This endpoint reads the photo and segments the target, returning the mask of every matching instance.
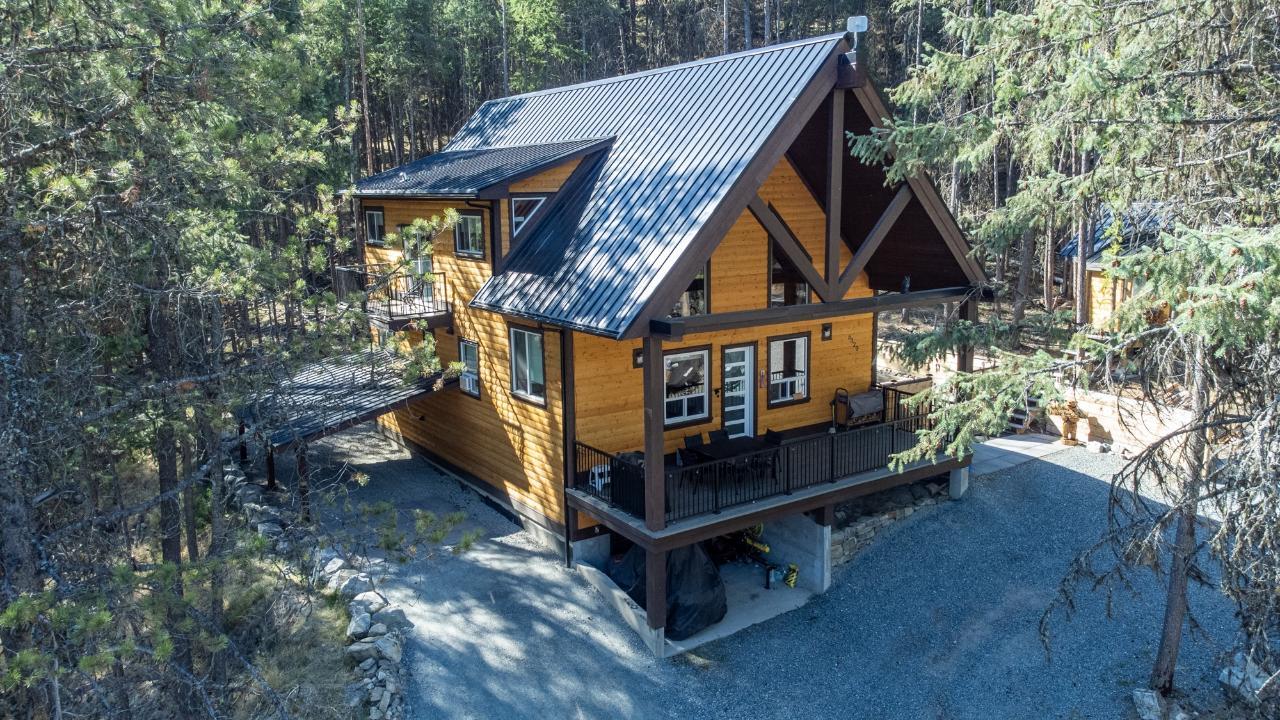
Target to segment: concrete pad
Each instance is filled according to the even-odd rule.
[[[1034,433],[1007,436],[990,439],[974,447],[974,455],[971,467],[972,474],[976,476],[992,474],[1031,460],[1039,459],[1068,448],[1059,443],[1056,436]]]
[[[721,577],[726,586],[727,610],[725,617],[719,622],[686,639],[679,641],[667,639],[667,656],[687,652],[702,645],[728,637],[746,628],[766,621],[801,607],[816,594],[802,587],[790,588],[780,584],[772,589],[764,589],[764,569],[757,564],[732,563],[720,567]]]

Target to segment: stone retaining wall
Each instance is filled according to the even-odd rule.
[[[835,566],[848,562],[862,549],[870,544],[875,535],[896,522],[908,517],[918,510],[947,500],[949,496],[945,478],[935,478],[929,480],[902,486],[854,500],[837,506],[835,512],[835,524],[831,533],[831,564]]]

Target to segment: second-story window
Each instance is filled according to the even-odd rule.
[[[708,377],[709,353],[706,349],[668,354],[664,358],[665,399],[664,404],[665,425],[670,426],[700,421],[709,417]]]
[[[811,302],[809,285],[790,259],[774,240],[770,237],[769,272],[769,307],[807,304]]]
[[[520,231],[528,220],[546,200],[545,196],[523,196],[510,198],[511,216],[511,236],[515,237]]]
[[[385,216],[382,208],[367,207],[364,211],[365,238],[366,244],[381,245],[385,242]]]
[[[480,383],[478,371],[479,365],[479,347],[476,341],[458,339],[459,360],[463,367],[459,380],[460,387],[463,392],[476,397],[480,397]]]
[[[454,227],[455,245],[455,252],[459,256],[483,259],[484,255],[484,235],[482,215],[478,212],[465,212],[460,214]]]
[[[769,339],[768,349],[769,381],[768,403],[770,407],[808,400],[807,380],[809,343],[809,334],[797,334]]]
[[[510,343],[512,386],[512,393],[518,397],[538,403],[544,403],[546,395],[543,353],[543,335],[538,331],[513,326],[510,330]]]
[[[695,277],[673,307],[669,317],[686,317],[698,315],[706,315],[709,311],[709,263]]]

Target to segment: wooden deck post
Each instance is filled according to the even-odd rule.
[[[664,462],[665,372],[662,350],[662,340],[651,335],[643,338],[642,348],[644,413],[644,479],[645,525],[650,530],[662,530],[666,527],[665,472]]]
[[[667,604],[667,551],[647,551],[646,556],[646,614],[649,627],[655,629],[662,628],[666,626]]]
[[[247,449],[245,441],[246,425],[244,421],[240,421],[238,427],[238,440],[239,460],[242,464],[246,463],[248,458]]]
[[[273,491],[278,489],[276,478],[274,455],[274,450],[268,441],[266,449],[266,462],[267,484],[267,489]]]
[[[303,522],[310,523],[309,485],[307,475],[308,470],[306,454],[307,450],[306,442],[300,442],[295,446],[296,466],[300,507],[300,514]]]
[[[578,516],[576,509],[569,505],[567,490],[575,486],[577,473],[576,428],[576,399],[574,379],[574,356],[573,331],[567,328],[561,328],[560,333],[563,433],[564,475],[563,509],[565,534],[564,558],[566,567],[573,567],[572,543],[577,530]]]
[[[972,373],[974,368],[974,346],[966,345],[959,348],[957,352],[957,370],[961,372]],[[974,323],[978,322],[978,306],[975,298],[971,297],[961,303],[958,318]]]

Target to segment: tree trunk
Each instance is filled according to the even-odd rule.
[[[1184,459],[1185,484],[1179,493],[1184,499],[1179,513],[1170,571],[1168,591],[1159,647],[1150,677],[1150,687],[1166,696],[1173,690],[1176,667],[1188,605],[1187,591],[1190,572],[1195,559],[1197,512],[1195,498],[1199,496],[1203,475],[1207,440],[1205,428],[1200,428],[1188,436]],[[1204,423],[1208,397],[1204,350],[1200,340],[1196,338],[1191,341],[1190,389],[1192,397],[1192,423]]]
[[[199,490],[198,484],[192,484],[182,492],[183,516],[183,521],[186,537],[188,562],[195,563],[198,559],[199,554],[198,545],[198,536],[196,524],[195,497]],[[189,436],[184,433],[181,443],[182,472],[184,477],[189,477],[195,472],[195,465],[191,440]]]
[[[751,4],[750,0],[742,0],[743,24],[744,31],[743,46],[743,50],[750,50],[752,47],[751,8]]]
[[[503,97],[510,96],[510,77],[509,54],[508,31],[508,4],[507,0],[500,0],[501,16],[501,51],[502,65]]]
[[[1035,241],[1033,234],[1029,230],[1021,238],[1014,303],[1012,309],[1013,339],[1015,343],[1020,343],[1021,326],[1025,317],[1026,306],[1030,301],[1030,283],[1034,258]]]
[[[729,50],[729,25],[728,21],[729,9],[729,0],[722,0],[722,54],[728,54]]]
[[[363,7],[363,0],[357,0],[358,46],[359,70],[361,98],[361,108],[364,130],[366,162],[365,166],[367,175],[374,174],[373,144],[370,123],[366,58],[366,34]]]

